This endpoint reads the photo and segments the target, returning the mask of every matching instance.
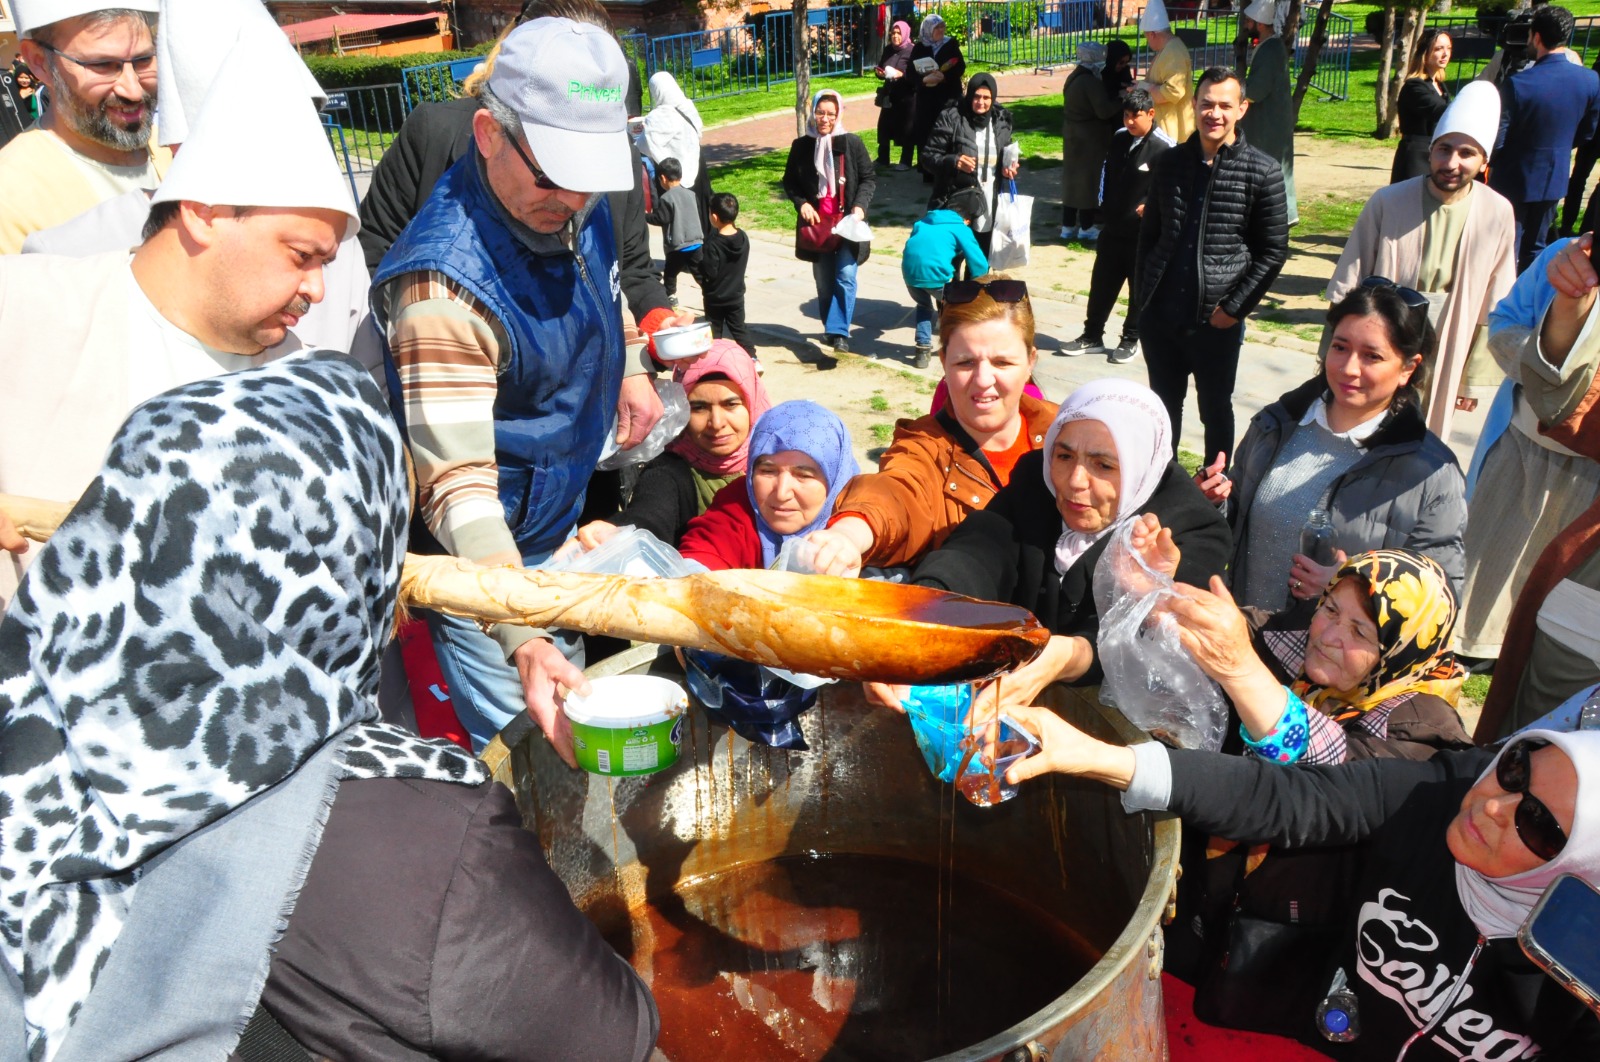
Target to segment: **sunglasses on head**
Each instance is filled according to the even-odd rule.
[[[982,293],[986,293],[995,301],[1001,303],[1020,303],[1029,297],[1025,281],[1009,279],[998,279],[985,282],[970,280],[949,282],[944,288],[943,299],[945,303],[958,305],[972,302]]]
[[[1366,288],[1394,290],[1399,296],[1408,308],[1413,310],[1424,309],[1428,306],[1428,300],[1423,294],[1411,288],[1400,285],[1385,277],[1374,275],[1362,280],[1360,286]]]
[[[531,157],[522,148],[516,136],[507,134],[507,138],[518,155],[534,177],[536,186],[542,190],[553,191],[564,190],[532,161]]]
[[[1515,829],[1523,844],[1535,855],[1546,861],[1553,859],[1562,852],[1568,837],[1554,815],[1545,804],[1529,792],[1531,776],[1531,754],[1549,742],[1534,740],[1522,740],[1507,747],[1496,764],[1496,783],[1507,793],[1522,794],[1513,816]]]

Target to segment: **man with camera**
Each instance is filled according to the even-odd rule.
[[[1570,60],[1566,45],[1575,24],[1568,9],[1551,6],[1536,10],[1529,28],[1529,46],[1535,59],[1531,66],[1509,77],[1501,88],[1504,103],[1489,184],[1511,202],[1516,211],[1518,269],[1525,269],[1547,244],[1557,204],[1566,192],[1573,146],[1592,137],[1600,120],[1600,75]]]

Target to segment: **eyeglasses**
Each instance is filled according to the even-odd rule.
[[[1009,279],[999,279],[985,282],[971,280],[950,282],[944,287],[943,298],[944,303],[958,305],[972,302],[982,293],[986,293],[997,303],[1019,303],[1029,298],[1025,281]]]
[[[35,40],[39,47],[69,61],[85,70],[99,80],[113,80],[120,77],[125,67],[132,67],[136,76],[142,79],[155,71],[157,55],[153,53],[122,59],[84,60],[71,55],[40,41]]]
[[[531,158],[522,148],[517,137],[506,131],[505,135],[518,155],[534,177],[536,186],[541,189],[549,191],[564,190],[533,162]]]
[[[1381,289],[1390,289],[1396,292],[1408,308],[1413,310],[1424,309],[1429,305],[1427,298],[1421,293],[1411,288],[1400,285],[1389,279],[1381,276],[1373,275],[1362,280],[1360,286],[1364,288]]]
[[[1522,740],[1505,749],[1496,765],[1496,782],[1504,792],[1522,794],[1514,813],[1514,823],[1517,834],[1528,850],[1546,862],[1557,857],[1567,842],[1567,835],[1549,808],[1529,791],[1532,752],[1546,746],[1548,742],[1536,740]]]

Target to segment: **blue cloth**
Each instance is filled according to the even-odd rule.
[[[1515,402],[1515,383],[1508,378],[1500,386],[1488,410],[1485,422],[1471,460],[1466,479],[1466,499],[1471,503],[1476,484],[1488,455],[1495,442],[1509,429],[1513,417]]]
[[[988,260],[965,220],[955,210],[929,210],[922,219],[914,223],[902,255],[902,276],[909,288],[940,289],[954,278],[957,256],[964,256],[970,276],[982,276],[990,270]]]
[[[858,264],[853,244],[846,242],[837,250],[819,255],[811,264],[817,292],[819,315],[827,335],[848,337],[856,301]]]
[[[1283,714],[1270,732],[1258,741],[1251,738],[1248,729],[1241,722],[1239,732],[1248,753],[1273,763],[1290,764],[1298,762],[1304,755],[1309,745],[1308,708],[1304,701],[1291,690],[1286,689],[1287,701]]]
[[[757,530],[761,540],[763,565],[770,565],[786,540],[792,537],[802,537],[824,526],[833,512],[834,502],[846,483],[860,472],[848,431],[838,416],[822,406],[807,400],[791,400],[775,406],[761,416],[751,433],[748,452],[750,474],[746,476],[747,495],[754,511]],[[756,463],[760,458],[785,451],[798,451],[812,458],[827,479],[827,497],[816,517],[808,525],[789,535],[779,534],[765,523],[755,497],[753,479]]]
[[[938,303],[942,296],[942,288],[923,288],[908,284],[908,291],[915,305],[915,344],[919,347],[931,346],[934,327],[939,314]]]
[[[1593,70],[1570,61],[1565,54],[1549,54],[1507,80],[1502,90],[1503,104],[1496,148],[1493,154],[1489,185],[1515,204],[1560,200],[1567,192],[1572,148],[1593,136],[1600,121],[1600,78]]]
[[[1580,690],[1551,712],[1530,724],[1519,729],[1518,733],[1534,730],[1549,730],[1561,732],[1575,731],[1579,729],[1583,707],[1600,689],[1600,684]]]
[[[426,204],[384,257],[372,284],[373,309],[379,320],[386,319],[384,284],[399,275],[426,270],[447,274],[487,307],[510,336],[511,350],[498,380],[493,419],[500,495],[506,521],[521,553],[549,553],[559,546],[576,521],[616,409],[624,366],[620,276],[608,202],[600,196],[578,234],[577,253],[538,254],[512,227],[481,176],[475,150],[458,161],[439,182]],[[397,371],[385,339],[385,369],[393,411],[403,429],[406,424]]]

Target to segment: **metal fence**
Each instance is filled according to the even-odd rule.
[[[1326,31],[1327,38],[1322,49],[1309,87],[1329,100],[1348,100],[1351,61],[1355,32],[1353,20],[1347,16],[1331,13]],[[1293,75],[1297,76],[1312,38],[1316,12],[1308,7],[1297,35],[1292,60]]]
[[[389,146],[403,121],[405,112],[404,93],[401,82],[382,85],[352,88],[331,92],[327,103],[322,110],[322,121],[336,156],[343,170],[351,180],[353,192],[360,198],[357,175],[370,173]]]
[[[484,61],[482,57],[473,57],[406,68],[402,70],[401,95],[403,113],[407,113],[419,103],[444,101],[459,96],[459,85]]]

